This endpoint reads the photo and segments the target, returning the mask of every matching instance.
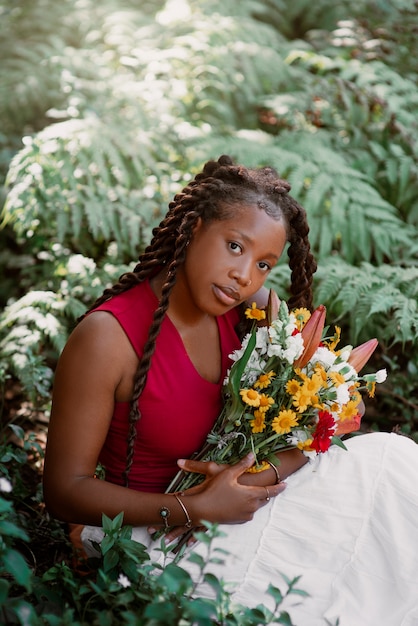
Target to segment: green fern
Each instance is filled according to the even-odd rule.
[[[418,338],[418,267],[406,268],[394,265],[384,265],[377,267],[364,263],[355,268],[339,259],[330,259],[320,264],[317,277],[318,284],[315,291],[316,301],[327,304],[332,319],[349,321],[352,340],[356,342],[358,338],[364,340],[374,335],[386,344],[404,344],[409,343],[416,345]]]
[[[161,214],[160,206],[135,190],[144,187],[146,179],[138,180],[136,171],[132,171],[129,153],[120,151],[112,132],[99,123],[80,123],[75,125],[71,122],[55,126],[53,135],[49,128],[16,156],[11,163],[7,183],[11,188],[3,210],[3,225],[12,224],[18,236],[26,236],[28,232],[37,232],[36,243],[51,241],[51,234],[58,241],[89,256],[94,252],[94,243],[116,241],[122,253],[131,256],[136,255],[144,242],[142,235],[153,227]],[[115,127],[113,134],[119,132]]]
[[[312,137],[299,134],[298,136],[280,136],[280,146],[299,155],[299,166],[293,169],[291,164],[285,165],[285,173],[296,190],[296,196],[306,208],[311,228],[311,236],[312,244],[320,260],[325,258],[333,251],[339,252],[347,262],[355,264],[362,260],[368,261],[374,259],[379,265],[385,258],[397,259],[403,247],[407,249],[414,238],[414,231],[406,226],[396,215],[396,209],[380,196],[369,179],[357,170],[349,166],[343,157],[321,143],[320,136]],[[305,182],[302,190],[300,180]]]

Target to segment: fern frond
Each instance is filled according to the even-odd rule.
[[[330,316],[348,321],[354,343],[359,337],[366,339],[375,336],[386,344],[393,344],[410,342],[414,345],[418,345],[418,308],[417,304],[418,286],[418,268],[404,268],[400,266],[384,265],[377,267],[364,263],[355,268],[340,259],[337,263],[331,260],[321,262],[317,275],[318,286],[315,292],[316,300],[323,303],[329,308]]]

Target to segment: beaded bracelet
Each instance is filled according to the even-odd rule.
[[[276,480],[275,484],[279,484],[281,481],[280,475],[276,465],[275,465],[271,462],[267,460],[267,462],[274,471],[276,475]]]
[[[167,530],[169,529],[168,518],[169,518],[171,513],[169,509],[167,507],[163,506],[159,511],[159,513],[164,523],[164,529]]]
[[[192,526],[192,522],[189,515],[186,507],[177,494],[173,494],[176,499],[180,505],[186,517],[186,521],[185,526],[187,528],[191,528]]]

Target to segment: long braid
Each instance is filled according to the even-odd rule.
[[[124,474],[125,485],[128,486],[128,476],[133,462],[136,436],[137,434],[136,425],[141,416],[139,408],[138,400],[145,386],[149,369],[151,364],[151,360],[156,346],[156,340],[161,329],[161,325],[169,305],[169,296],[175,284],[178,267],[182,265],[184,261],[187,247],[193,227],[195,224],[199,215],[194,212],[186,215],[181,226],[181,232],[176,241],[175,255],[168,268],[166,280],[162,287],[161,298],[158,306],[154,313],[153,319],[138,368],[135,376],[133,394],[130,405],[128,438],[127,443],[127,456]]]
[[[290,288],[291,296],[288,301],[289,308],[305,307],[312,311],[313,305],[313,294],[312,290],[313,276],[317,268],[317,264],[311,251],[308,236],[309,230],[305,210],[292,199],[292,207],[294,211],[294,216],[290,220],[290,244],[288,249],[289,265],[291,272],[291,284]]]
[[[290,246],[288,250],[291,278],[289,307],[304,306],[312,309],[312,276],[316,269],[316,263],[310,251],[308,236],[309,230],[304,209],[288,194],[290,187],[289,183],[279,178],[278,173],[271,167],[248,169],[240,165],[235,165],[230,157],[223,155],[216,161],[209,161],[188,185],[170,201],[167,214],[158,227],[154,228],[151,241],[139,258],[135,269],[122,275],[117,284],[105,290],[88,311],[93,310],[112,297],[126,291],[165,268],[166,274],[159,303],[155,311],[143,352],[134,379],[133,394],[130,408],[126,466],[123,476],[126,486],[133,462],[138,421],[141,416],[138,401],[145,386],[161,325],[168,309],[170,294],[176,282],[178,269],[183,265],[186,257],[187,244],[191,239],[196,222],[200,217],[204,223],[232,218],[238,206],[256,205],[274,219],[284,221]]]

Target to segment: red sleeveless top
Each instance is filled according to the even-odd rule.
[[[178,470],[177,459],[188,458],[202,446],[221,409],[221,396],[222,384],[231,362],[227,356],[241,345],[234,328],[239,320],[238,310],[234,309],[217,318],[222,358],[222,368],[220,380],[215,384],[203,379],[196,370],[186,351],[179,333],[169,318],[165,316],[158,336],[145,387],[139,399],[141,418],[138,423],[133,465],[129,475],[129,486],[137,490],[163,493]],[[158,301],[147,280],[106,302],[96,309],[112,312],[124,331],[140,359],[154,312],[158,305]],[[115,403],[114,412],[107,437],[99,458],[100,463],[105,467],[107,481],[122,485],[126,461],[129,403]]]

